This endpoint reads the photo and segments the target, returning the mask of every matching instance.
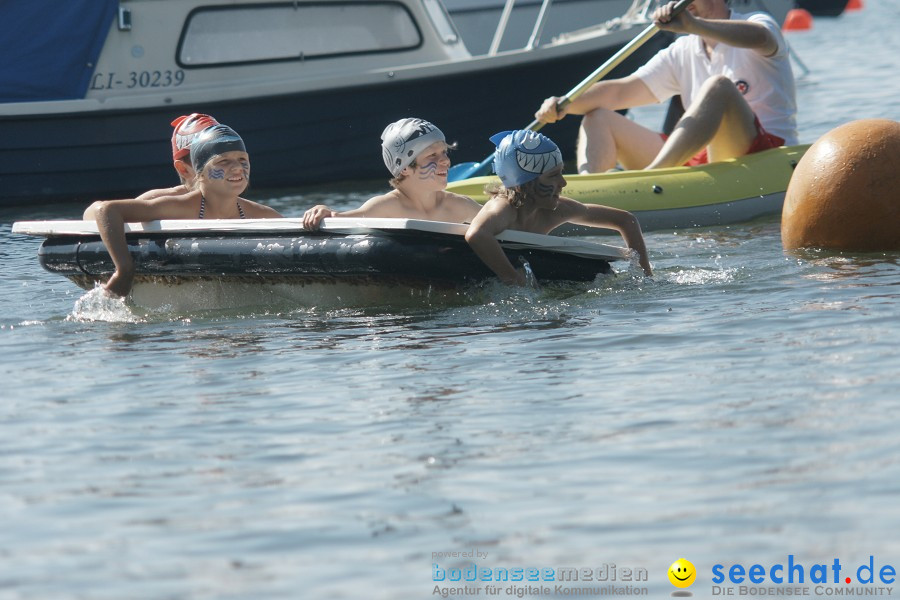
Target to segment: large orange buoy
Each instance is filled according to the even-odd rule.
[[[785,249],[810,248],[856,251],[877,251],[900,250],[900,170],[897,165],[900,154],[900,123],[884,119],[868,119],[850,122],[834,129],[824,135],[810,147],[795,168],[786,192],[781,225],[782,240]]]
[[[805,9],[800,8],[796,8],[788,11],[782,26],[783,31],[797,31],[808,30],[812,28],[813,17],[811,13]]]

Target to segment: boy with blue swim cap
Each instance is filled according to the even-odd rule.
[[[466,239],[476,253],[497,275],[504,283],[525,286],[526,282],[525,274],[510,263],[495,236],[506,229],[546,234],[565,222],[617,230],[630,248],[638,253],[641,266],[648,277],[652,272],[639,223],[633,214],[627,211],[599,205],[587,205],[559,195],[566,184],[561,153],[557,145],[547,137],[534,131],[519,130],[498,133],[490,138],[496,146],[494,157],[494,169],[502,183],[500,187],[488,190],[491,197],[473,220],[466,234]]]
[[[496,146],[493,164],[494,169],[507,189],[522,185],[536,178],[541,174],[563,164],[561,152],[556,144],[542,134],[529,130],[504,131],[489,138]]]

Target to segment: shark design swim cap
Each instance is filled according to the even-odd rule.
[[[247,152],[242,138],[228,125],[216,124],[205,129],[196,136],[190,146],[190,152],[193,169],[200,174],[208,161],[214,157],[230,151],[240,151]]]
[[[172,121],[171,124],[174,128],[171,141],[173,157],[174,160],[184,159],[189,156],[191,143],[197,134],[208,127],[218,124],[215,118],[205,114],[191,113],[193,114],[181,116]]]
[[[506,188],[516,187],[533,180],[542,174],[563,164],[561,152],[554,142],[540,133],[528,130],[504,131],[489,138],[496,146],[493,164],[494,170]]]
[[[422,151],[435,142],[446,141],[443,132],[431,123],[422,119],[414,118],[405,118],[388,125],[383,132],[381,137],[384,163],[393,176],[397,177],[405,167],[409,166]]]

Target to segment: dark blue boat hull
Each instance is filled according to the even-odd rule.
[[[380,134],[387,123],[406,116],[418,116],[435,122],[460,149],[451,156],[455,162],[481,160],[493,150],[487,138],[497,131],[521,127],[533,120],[533,112],[547,95],[565,92],[618,49],[617,45],[577,57],[535,62],[501,69],[414,81],[392,81],[376,86],[182,106],[174,105],[136,111],[110,111],[27,117],[0,116],[0,205],[24,205],[38,202],[87,201],[100,198],[131,197],[145,190],[177,184],[170,156],[170,121],[177,115],[193,112],[207,112],[242,133],[252,160],[251,187],[256,190],[328,182],[388,178],[379,150]],[[610,77],[628,74],[671,39],[659,34],[623,63]],[[545,129],[571,155],[580,120],[572,117]]]

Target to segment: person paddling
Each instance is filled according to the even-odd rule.
[[[311,230],[318,229],[322,219],[329,217],[376,217],[417,219],[452,222],[468,222],[477,214],[482,206],[468,197],[446,191],[448,170],[451,164],[448,154],[449,147],[442,131],[428,121],[416,118],[405,118],[388,125],[382,134],[382,154],[386,166],[393,176],[389,183],[394,189],[388,193],[371,198],[359,207],[348,211],[338,212],[324,205],[317,205],[306,211],[303,218],[304,228]]]
[[[546,234],[565,222],[611,229],[619,232],[628,246],[638,253],[641,266],[647,276],[653,275],[640,226],[635,216],[627,211],[599,205],[587,205],[559,195],[567,183],[563,175],[563,159],[558,146],[544,135],[527,129],[500,133],[490,138],[495,145],[494,168],[503,185],[488,190],[491,197],[473,220],[465,236],[467,241],[478,256],[504,283],[522,286],[527,285],[525,273],[511,265],[495,236],[506,229]]]
[[[216,124],[205,129],[190,143],[190,155],[192,168],[196,175],[192,181],[186,182],[187,192],[182,194],[164,195],[141,199],[102,201],[97,204],[95,220],[102,239],[116,267],[115,271],[104,287],[109,293],[124,297],[130,292],[134,277],[134,264],[128,249],[123,224],[130,222],[144,222],[161,219],[211,219],[276,218],[282,216],[274,209],[240,197],[249,185],[250,163],[243,140],[235,131],[226,125]]]
[[[561,110],[557,109],[560,97],[548,97],[534,115],[539,122],[552,123],[569,114],[583,115],[577,150],[578,172],[583,173],[603,172],[620,164],[627,169],[660,168],[687,164],[691,166],[729,159],[780,146],[797,144],[795,83],[789,60],[789,48],[776,21],[766,12],[741,14],[729,9],[728,0],[695,0],[686,10],[676,14],[674,1],[664,4],[653,13],[653,21],[660,29],[684,34],[630,76],[597,83]],[[678,93],[687,109],[668,138],[640,125],[614,111],[664,101]]]

